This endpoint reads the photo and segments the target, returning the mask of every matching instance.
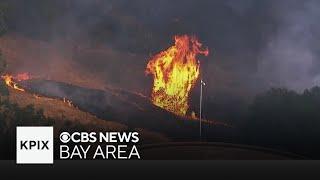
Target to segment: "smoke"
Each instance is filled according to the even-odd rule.
[[[318,59],[319,53],[317,41],[320,35],[317,21],[320,17],[320,2],[314,0],[298,1],[280,0],[263,0],[259,1],[251,0],[205,0],[201,1],[191,0],[179,0],[175,1],[167,0],[158,1],[140,0],[131,1],[127,0],[110,0],[106,1],[96,0],[62,0],[58,1],[44,0],[31,0],[27,2],[22,2],[18,0],[7,0],[12,7],[9,16],[9,31],[17,33],[31,39],[37,39],[59,47],[66,60],[59,58],[50,58],[52,52],[42,56],[37,56],[34,50],[31,58],[21,58],[26,66],[43,67],[41,73],[51,72],[59,77],[70,72],[77,72],[61,77],[67,77],[71,79],[80,78],[77,82],[86,83],[93,79],[106,86],[112,86],[142,92],[148,96],[152,84],[151,80],[143,74],[149,57],[170,46],[173,42],[172,37],[177,34],[192,34],[197,36],[204,46],[209,47],[210,52],[209,57],[202,59],[202,67],[203,77],[207,84],[206,91],[210,94],[221,92],[240,94],[254,94],[272,87],[285,87],[299,91],[318,84],[320,80],[320,64]],[[75,67],[68,68],[67,72],[43,69],[51,66],[39,66],[37,59],[41,59],[42,64],[54,64],[55,70],[59,67]],[[73,60],[66,66],[65,61]],[[21,66],[18,69],[28,69]]]
[[[319,36],[320,25],[317,23],[320,17],[320,13],[318,10],[320,6],[320,1],[308,0],[310,1],[300,1],[280,2],[273,11],[279,23],[276,33],[269,37],[266,43],[266,47],[262,51],[258,63],[258,74],[261,78],[268,82],[270,86],[279,87],[285,87],[299,91],[309,88],[313,86],[319,85],[320,76],[319,65],[319,49],[317,44],[317,40]]]

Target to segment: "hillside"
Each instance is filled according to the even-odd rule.
[[[15,103],[22,107],[33,104],[36,110],[42,109],[45,116],[51,118],[55,120],[54,123],[55,131],[58,132],[62,129],[67,129],[73,127],[77,127],[83,129],[87,131],[95,131],[99,130],[104,131],[123,131],[128,130],[128,126],[123,124],[111,121],[100,119],[93,115],[89,113],[80,110],[67,102],[57,99],[42,97],[25,92],[17,91],[9,88],[9,98],[10,102]],[[169,141],[164,135],[141,128],[134,129],[139,132],[141,137],[143,138],[144,142],[158,142]]]
[[[119,123],[107,121],[98,118],[88,113],[81,111],[75,107],[70,105],[66,102],[56,99],[49,98],[45,97],[41,97],[25,92],[18,91],[10,89],[9,91],[10,93],[9,98],[11,102],[16,103],[21,106],[26,106],[32,103],[36,109],[43,109],[44,115],[53,119],[62,120],[66,119],[69,121],[83,125],[97,126],[105,130],[111,130],[122,131],[127,129],[127,126]],[[57,122],[60,123],[62,122]]]

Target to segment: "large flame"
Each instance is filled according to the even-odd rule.
[[[194,86],[199,76],[200,72],[200,64],[196,57],[199,53],[207,56],[209,52],[208,49],[201,50],[202,44],[198,41],[196,37],[192,37],[185,35],[181,36],[174,36],[175,44],[166,50],[159,53],[150,59],[147,65],[146,74],[152,74],[154,79],[151,97],[153,104],[160,107],[165,109],[178,115],[185,116],[189,108],[188,99],[191,90]]]
[[[13,76],[9,74],[2,75],[1,77],[4,81],[6,85],[10,87],[19,91],[26,91],[23,88],[19,87],[17,83],[14,81],[21,81],[30,79],[30,77],[28,73],[23,73],[19,74],[15,76]]]

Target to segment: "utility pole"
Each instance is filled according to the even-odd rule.
[[[202,98],[203,90],[203,86],[205,86],[205,82],[201,79],[201,83],[199,84],[201,84],[200,89],[200,98],[199,113],[199,127],[200,125],[199,129],[199,133],[200,141],[202,140]]]

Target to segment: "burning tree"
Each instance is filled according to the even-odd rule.
[[[201,50],[202,44],[198,41],[196,37],[192,37],[185,35],[180,36],[175,36],[175,44],[166,50],[161,52],[150,59],[146,69],[146,74],[153,74],[153,84],[151,98],[153,104],[164,109],[181,116],[185,116],[187,112],[189,107],[188,100],[191,90],[194,86],[200,74],[200,64],[196,57],[199,53],[207,56],[209,52],[208,49]]]

